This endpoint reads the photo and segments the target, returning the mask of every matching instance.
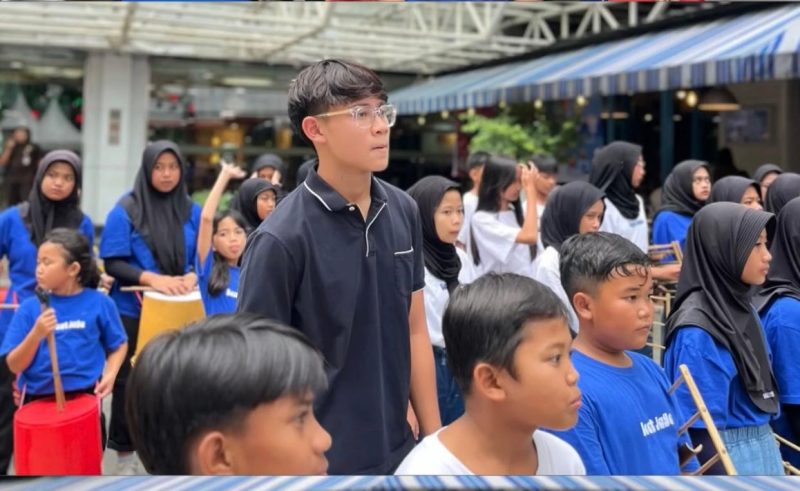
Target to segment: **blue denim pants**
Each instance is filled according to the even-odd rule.
[[[462,394],[446,362],[446,353],[444,349],[433,346],[436,375],[437,393],[441,420],[443,426],[451,423],[460,417],[464,412],[464,403]]]
[[[769,475],[776,476],[785,475],[780,451],[769,424],[758,426],[719,430],[738,475]]]

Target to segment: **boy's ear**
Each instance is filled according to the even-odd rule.
[[[583,292],[576,292],[573,297],[573,307],[578,317],[583,320],[590,321],[593,319],[593,300],[591,296]]]
[[[224,434],[218,431],[210,431],[200,436],[189,457],[189,464],[192,474],[207,475],[233,475],[234,473],[230,449],[226,447],[226,439]]]
[[[309,140],[314,143],[326,143],[326,138],[316,117],[307,116],[302,120],[301,129]]]
[[[502,386],[499,379],[499,369],[487,363],[477,363],[473,370],[473,379],[471,391],[479,392],[485,398],[495,402],[503,401],[506,397],[506,391]]]

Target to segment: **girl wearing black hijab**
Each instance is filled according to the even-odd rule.
[[[554,189],[548,198],[542,217],[540,226],[542,240],[545,250],[537,260],[535,279],[547,286],[557,294],[567,307],[569,327],[574,333],[578,332],[579,327],[577,318],[561,282],[559,261],[560,257],[559,249],[564,240],[573,235],[599,231],[602,222],[605,206],[603,201],[604,193],[590,183],[575,181]]]
[[[185,181],[185,163],[176,144],[165,140],[150,143],[144,151],[141,166],[132,191],[124,195],[108,214],[100,245],[100,255],[104,260],[106,272],[117,279],[110,293],[117,306],[129,340],[128,356],[121,368],[114,386],[108,447],[120,452],[118,474],[133,473],[133,448],[124,415],[125,387],[130,366],[130,356],[136,351],[141,305],[134,293],[122,293],[120,286],[141,285],[148,286],[163,294],[176,295],[186,294],[197,285],[197,275],[192,271],[195,263],[197,235],[200,221],[200,207],[192,202],[187,192]]]
[[[600,230],[615,233],[628,239],[645,252],[648,250],[648,231],[643,200],[633,190],[640,185],[645,175],[641,146],[622,141],[615,141],[595,152],[590,178],[590,183],[605,193],[605,216]]]
[[[0,216],[0,259],[4,256],[8,259],[8,273],[10,281],[4,304],[19,304],[34,295],[36,283],[37,250],[49,230],[61,227],[80,230],[92,244],[94,239],[94,229],[91,219],[80,210],[80,193],[82,182],[80,157],[68,150],[54,150],[45,155],[36,171],[27,201],[6,209]],[[12,450],[12,435],[11,430],[14,407],[12,402],[10,381],[0,380],[0,474],[7,470]],[[14,314],[14,310],[0,310],[0,340],[4,336]],[[5,359],[0,359],[0,363],[5,367]]]
[[[768,193],[768,189],[772,183],[783,171],[781,167],[775,164],[767,163],[758,167],[753,175],[753,179],[760,185],[761,196],[763,201],[766,202]]]
[[[663,189],[662,204],[653,221],[653,244],[668,244],[674,241],[678,241],[683,249],[685,243],[686,235],[693,216],[705,203],[711,193],[710,168],[707,162],[695,160],[687,160],[677,165],[666,179]]]
[[[729,202],[742,204],[754,210],[763,210],[760,192],[760,188],[757,182],[749,178],[738,176],[727,176],[715,182],[711,191],[708,203],[723,202]]]
[[[765,210],[771,213],[778,214],[785,205],[787,203],[797,197],[800,197],[800,174],[792,173],[783,173],[774,180],[771,185],[765,201]]]
[[[773,421],[773,428],[790,441],[797,442],[800,434],[800,361],[797,355],[800,351],[800,247],[800,198],[795,198],[783,207],[777,216],[777,229],[770,251],[773,256],[766,282],[754,301],[759,313],[772,354],[772,366],[780,392],[781,417]],[[800,453],[782,446],[783,455],[795,466],[800,465]]]
[[[471,281],[469,268],[470,264],[465,252],[455,246],[464,218],[464,210],[459,184],[440,176],[429,176],[420,180],[409,189],[408,193],[417,203],[419,209],[423,235],[423,253],[425,268],[425,286],[424,291],[426,318],[429,333],[434,353],[439,407],[442,424],[447,425],[462,415],[464,411],[464,402],[459,389],[446,363],[445,346],[442,331],[442,317],[451,292],[460,284]]]
[[[231,204],[231,208],[237,211],[244,217],[248,224],[249,228],[248,233],[255,231],[261,223],[274,209],[276,205],[278,196],[278,188],[269,182],[259,178],[251,178],[244,181],[240,187]]]
[[[666,324],[666,348],[664,366],[668,376],[674,381],[680,376],[679,365],[686,364],[691,372],[727,448],[737,472],[743,475],[783,475],[782,463],[769,423],[778,410],[778,390],[771,370],[769,351],[761,324],[752,303],[752,286],[764,284],[771,258],[767,245],[774,229],[775,221],[772,214],[731,203],[715,203],[706,206],[696,214],[688,232],[683,267],[674,308]],[[711,453],[715,453],[702,422],[696,422],[690,430],[693,442],[701,444]],[[683,415],[693,414],[697,408],[684,384],[676,393]]]

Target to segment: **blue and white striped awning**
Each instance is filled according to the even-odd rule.
[[[572,98],[581,95],[612,95],[800,77],[800,6],[793,5],[743,15],[586,47],[574,51],[550,55],[530,60],[449,75],[400,89],[391,93],[390,100],[397,107],[400,114],[415,114],[491,106],[504,102],[508,103]]]

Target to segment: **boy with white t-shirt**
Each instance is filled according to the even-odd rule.
[[[578,376],[570,361],[571,337],[563,304],[553,292],[539,282],[519,275],[491,273],[453,291],[443,319],[443,332],[447,349],[447,361],[464,395],[466,413],[450,425],[425,438],[403,461],[395,474],[404,475],[584,475],[586,470],[575,449],[561,439],[537,428],[569,429],[576,423],[582,395],[577,387]]]

